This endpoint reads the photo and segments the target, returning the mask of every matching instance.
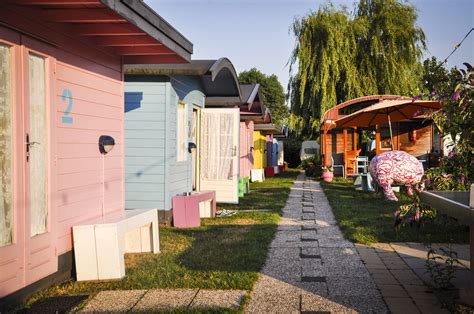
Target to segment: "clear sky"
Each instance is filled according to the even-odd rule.
[[[294,17],[303,16],[312,10],[316,11],[325,0],[145,0],[148,4],[194,44],[192,59],[217,59],[221,57],[228,57],[239,72],[255,67],[267,74],[276,74],[285,89],[289,78],[287,62],[294,45],[294,37],[288,32]],[[435,56],[440,60],[444,59],[474,25],[474,0],[410,0],[418,8],[418,24],[425,31],[428,47],[426,57]],[[472,32],[455,54],[448,60],[448,67],[459,66],[466,61],[474,65],[474,32]],[[336,6],[345,5],[351,10],[355,1],[350,0],[332,1]]]

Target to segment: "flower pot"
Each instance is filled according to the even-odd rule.
[[[322,173],[322,177],[325,182],[331,182],[333,179],[333,172],[329,172],[327,171]]]

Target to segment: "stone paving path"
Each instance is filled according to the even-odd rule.
[[[428,248],[419,243],[377,243],[370,246],[360,245],[356,245],[358,251],[392,313],[449,313],[449,311],[441,308],[441,304],[435,296],[433,292],[425,283],[430,283],[431,279],[425,264]],[[461,288],[467,287],[469,283],[470,271],[464,267],[457,270],[455,279],[453,281],[456,287]],[[453,249],[458,252],[458,256],[461,262],[465,267],[469,268],[469,245],[454,245]],[[444,245],[433,245],[433,248],[440,247],[444,247]]]
[[[387,313],[388,309],[378,289],[352,243],[344,239],[336,223],[330,207],[319,183],[305,178],[304,175],[300,175],[294,184],[283,212],[283,216],[267,257],[266,263],[251,295],[251,299],[247,308],[247,313],[289,313],[312,312],[360,312]]]
[[[169,311],[179,309],[184,310],[215,309],[219,308],[224,309],[238,309],[243,299],[247,292],[239,290],[217,290],[195,289],[153,289],[149,290],[126,290],[104,291],[98,293],[80,312],[86,313],[97,312],[144,312]]]

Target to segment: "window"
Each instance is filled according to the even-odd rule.
[[[380,149],[383,150],[391,150],[392,145],[391,140],[390,131],[389,127],[381,127],[380,130]]]
[[[29,146],[29,187],[31,218],[31,237],[40,234],[47,232],[47,215],[48,211],[47,202],[47,185],[48,187],[47,166],[48,155],[47,146],[47,120],[46,116],[47,112],[46,91],[46,59],[40,56],[33,54],[29,54],[29,141],[31,144]]]
[[[0,247],[6,246],[12,243],[13,231],[12,185],[12,157],[13,152],[12,145],[12,100],[11,96],[12,84],[11,68],[12,64],[11,59],[11,52],[10,47],[0,44],[0,77],[2,78],[0,81]]]
[[[177,116],[177,161],[186,161],[187,159],[188,129],[187,105],[183,103],[178,103]]]

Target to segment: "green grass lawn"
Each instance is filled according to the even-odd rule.
[[[401,242],[444,243],[450,242],[459,243],[469,243],[468,227],[459,225],[455,220],[445,216],[441,216],[432,221],[427,221],[420,227],[406,225],[397,230],[394,227],[394,216],[393,214],[398,206],[410,201],[409,197],[405,194],[401,193],[396,194],[400,201],[396,202],[385,200],[381,193],[373,193],[356,191],[354,185],[346,180],[339,179],[330,183],[320,182],[332,208],[337,222],[346,238],[354,242],[367,244],[378,242]]]
[[[296,177],[299,173],[299,170],[293,169],[288,169],[288,170],[274,177],[269,177],[263,182],[250,183],[250,193],[239,199],[239,205],[231,204],[218,204],[218,209],[237,210],[259,210],[263,209],[275,211],[281,213],[281,210],[285,205],[291,187]]]
[[[240,199],[240,205],[224,206],[225,208],[242,210],[232,217],[203,219],[201,227],[184,229],[160,227],[160,239],[161,253],[157,255],[151,254],[126,254],[126,276],[121,280],[86,282],[69,281],[46,290],[34,296],[29,303],[42,298],[51,296],[81,294],[92,294],[102,290],[127,289],[174,288],[240,289],[251,290],[258,277],[258,273],[265,262],[268,247],[276,231],[281,210],[284,206],[291,187],[298,173],[296,170],[290,170],[274,178],[269,178],[263,183],[251,183],[252,193]],[[244,209],[271,209],[271,211],[257,211],[245,212]]]

